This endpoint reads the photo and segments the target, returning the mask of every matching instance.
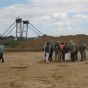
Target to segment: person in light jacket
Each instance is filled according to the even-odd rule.
[[[79,61],[83,61],[87,59],[86,52],[86,44],[84,42],[80,42],[79,49],[79,50],[81,56],[81,60]]]
[[[1,62],[4,62],[3,54],[5,50],[4,44],[3,46],[1,42],[0,47],[0,58]]]

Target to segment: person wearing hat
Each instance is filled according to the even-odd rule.
[[[70,47],[71,57],[71,61],[74,62],[76,61],[76,55],[77,47],[76,43],[73,42],[73,40],[70,40]]]

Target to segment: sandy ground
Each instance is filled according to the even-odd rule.
[[[61,62],[55,63],[57,62],[51,62],[47,63],[43,62],[43,52],[36,52],[38,53],[32,52],[11,52],[7,52],[4,54],[5,62],[6,63],[0,63],[0,88],[88,88],[88,61],[82,61],[84,62],[79,61],[75,62]]]

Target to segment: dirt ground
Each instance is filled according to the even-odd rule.
[[[88,61],[78,61],[74,63],[75,62],[51,62],[47,63],[43,61],[43,52],[7,52],[5,53],[4,54],[5,61],[4,63],[0,63],[0,88],[88,88]],[[54,57],[53,58],[54,60]]]

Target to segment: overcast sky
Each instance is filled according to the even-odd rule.
[[[88,0],[0,0],[0,34],[4,34],[3,33],[16,19],[16,18],[20,17],[24,20],[28,20],[39,30],[44,34],[55,36],[67,35],[84,34],[88,34]],[[37,36],[30,28],[29,31],[28,36]],[[15,32],[15,28],[11,33],[11,35],[13,34],[14,36]]]

